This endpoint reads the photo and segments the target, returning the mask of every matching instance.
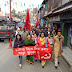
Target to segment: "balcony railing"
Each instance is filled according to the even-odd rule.
[[[45,16],[46,12],[47,14],[50,13],[54,10],[69,2],[69,1],[71,1],[71,0],[49,0],[46,2],[45,5],[43,6],[43,9],[41,9],[41,17],[44,17]],[[47,13],[47,12],[49,12]]]

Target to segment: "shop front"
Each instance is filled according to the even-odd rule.
[[[68,33],[68,37],[67,46],[70,48],[72,48],[72,25],[70,25],[69,28]]]
[[[64,36],[64,46],[69,46],[67,47],[72,48],[72,16],[71,18],[72,14],[72,11],[68,10],[70,11],[67,11],[63,13],[62,12],[61,19],[62,23],[63,21],[62,28],[62,33]]]

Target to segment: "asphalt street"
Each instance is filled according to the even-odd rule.
[[[59,58],[59,62],[60,62],[58,69],[55,69],[54,64],[55,63],[51,61],[47,61],[44,69],[42,68],[40,62],[38,61],[33,63],[35,64],[32,65],[28,64],[26,61],[26,57],[24,56],[22,60],[22,69],[19,68],[19,60],[18,56],[14,56],[13,54],[13,50],[12,49],[8,49],[9,47],[9,43],[6,43],[1,41],[0,44],[0,72],[69,72],[69,67],[62,57]]]

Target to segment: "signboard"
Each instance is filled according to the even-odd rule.
[[[51,17],[50,20],[53,21],[60,21],[60,16],[58,15],[59,16]]]
[[[45,15],[43,16],[47,16],[48,11],[45,11]]]

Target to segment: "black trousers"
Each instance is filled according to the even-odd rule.
[[[20,62],[21,65],[22,63],[22,56],[19,56]]]

